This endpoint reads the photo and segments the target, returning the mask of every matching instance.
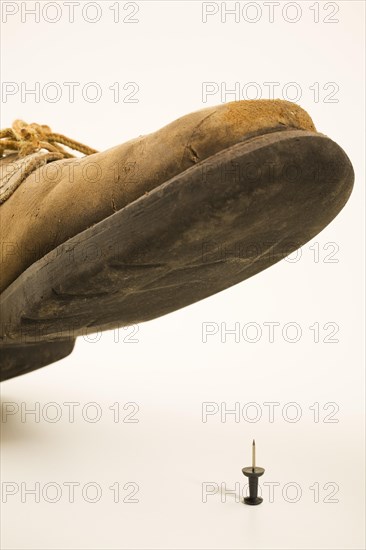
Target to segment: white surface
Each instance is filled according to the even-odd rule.
[[[65,94],[57,103],[27,97],[24,103],[18,93],[2,102],[2,126],[8,126],[15,117],[48,124],[54,129],[101,150],[157,128],[185,113],[221,102],[220,93],[202,103],[202,82],[239,83],[257,82],[267,98],[264,82],[297,83],[303,93],[299,103],[309,111],[318,129],[336,140],[349,154],[356,172],[355,190],[347,206],[330,226],[303,248],[299,262],[283,261],[248,281],[193,306],[140,326],[133,342],[113,342],[113,333],[104,333],[96,343],[79,339],[72,355],[61,362],[2,384],[2,402],[44,410],[38,422],[28,414],[23,422],[19,411],[2,423],[2,484],[11,482],[20,490],[2,504],[2,549],[359,549],[364,548],[363,412],[364,408],[363,297],[364,93],[364,2],[337,2],[339,23],[327,24],[321,21],[332,12],[320,4],[320,23],[313,23],[312,2],[301,2],[302,18],[296,23],[287,23],[280,14],[270,24],[266,7],[258,23],[220,21],[220,13],[201,22],[201,2],[139,2],[138,24],[113,23],[110,2],[101,2],[102,18],[95,25],[83,21],[76,7],[75,23],[69,23],[64,2],[58,2],[63,11],[59,23],[21,21],[19,12],[2,25],[2,81],[32,86],[56,81],[65,93],[64,82],[97,82],[104,94],[98,103],[87,103],[79,93],[71,104]],[[251,509],[230,496],[222,503],[219,491],[202,502],[202,484],[208,482],[231,489],[246,482],[240,469],[250,463],[252,437],[257,440],[257,463],[267,469],[261,481],[265,503]],[[224,344],[219,334],[202,343],[203,322],[235,324],[259,323],[263,333],[256,344],[229,336]],[[224,423],[216,413],[202,422],[202,403],[238,405],[248,416],[236,422],[231,414]],[[56,482],[62,491],[59,502],[50,503],[54,488],[36,504],[29,494],[21,503],[21,482],[30,488],[38,481],[42,490],[47,483]],[[138,103],[114,103],[109,85],[138,82]],[[122,500],[134,487],[122,488],[128,482],[139,484],[138,503],[113,502],[112,484],[120,482]],[[133,409],[122,410],[125,403],[138,403],[137,423],[114,422],[111,406],[120,402],[120,421]],[[103,493],[98,503],[85,502],[80,491],[87,482],[95,482]],[[289,343],[280,332],[289,321],[299,324],[303,335],[297,343]],[[326,322],[338,324],[337,343],[324,343]],[[295,402],[302,415],[298,422],[285,421],[286,405]],[[337,404],[336,423],[324,422],[327,402]],[[273,343],[269,342],[265,321],[281,323]],[[327,243],[337,243],[336,263],[325,262]],[[80,410],[88,403],[96,402],[103,417],[96,423],[88,421],[96,408]],[[323,101],[334,88],[323,89],[331,81],[339,87],[336,104]],[[247,421],[255,411],[246,405],[257,402],[263,416],[255,423]],[[66,402],[77,403],[74,422],[69,422]],[[75,501],[70,504],[66,482],[76,482]],[[266,402],[277,402],[274,421],[270,423]],[[62,419],[49,422],[56,409],[43,407],[48,403],[56,403]],[[323,502],[334,486],[338,485],[337,502]],[[311,86],[319,81],[321,101],[315,102]],[[320,323],[320,342],[315,343],[311,326]],[[280,483],[270,503],[268,482]],[[320,403],[320,421],[315,423],[313,403]],[[314,242],[320,247],[320,261],[314,261]],[[314,502],[314,489],[318,483],[321,502]],[[301,497],[294,503],[295,491],[294,482]],[[120,331],[121,341],[132,331]],[[288,417],[293,417],[296,409],[288,407]]]

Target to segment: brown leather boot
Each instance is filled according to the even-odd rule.
[[[27,125],[19,121],[0,134],[1,224],[1,332],[2,378],[6,379],[48,364],[69,354],[78,335],[138,323],[158,317],[207,297],[248,278],[282,259],[319,233],[341,210],[351,193],[354,177],[352,166],[345,152],[331,139],[317,132],[309,115],[296,104],[279,100],[254,100],[235,102],[201,110],[178,119],[156,132],[99,153],[50,130],[47,126]],[[62,145],[81,151],[85,156],[76,159]]]

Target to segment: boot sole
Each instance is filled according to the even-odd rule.
[[[1,357],[1,381],[7,380],[20,375],[25,374],[42,367],[58,361],[69,355],[73,351],[75,340],[57,341],[21,344],[1,345],[0,349]]]
[[[184,307],[239,283],[279,261],[314,237],[336,216],[345,204],[352,190],[354,175],[350,160],[340,146],[324,135],[312,132],[288,129],[250,138],[218,153],[184,171],[109,217],[70,239],[33,264],[1,294],[2,327],[1,342],[9,348],[21,344],[56,341],[65,343],[65,357],[69,352],[66,344],[80,335],[144,322]],[[17,373],[15,364],[8,372]]]

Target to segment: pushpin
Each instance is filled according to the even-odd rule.
[[[252,466],[243,468],[242,472],[245,476],[249,478],[249,497],[244,497],[244,502],[249,505],[257,505],[263,502],[262,498],[258,496],[258,479],[266,471],[262,468],[256,466],[256,450],[255,441],[253,438],[252,449]]]

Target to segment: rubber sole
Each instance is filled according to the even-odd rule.
[[[300,130],[285,130],[255,137],[239,143],[193,166],[99,223],[72,238],[32,265],[1,294],[0,301],[2,320],[1,343],[8,346],[54,340],[65,341],[87,333],[140,323],[163,315],[198,301],[236,284],[269,267],[303,245],[321,231],[341,210],[351,193],[354,177],[352,166],[345,152],[334,142],[324,135]],[[16,372],[15,366],[7,372]]]

